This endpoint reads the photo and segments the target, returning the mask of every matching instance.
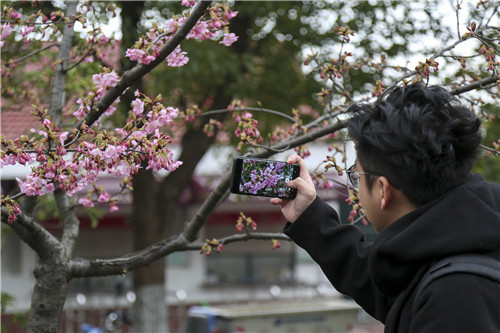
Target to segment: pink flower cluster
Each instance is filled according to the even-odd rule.
[[[8,196],[4,199],[2,194],[2,205],[3,207],[4,205],[7,210],[8,214],[8,223],[11,224],[17,220],[17,215],[21,213],[19,204],[13,200]]]
[[[236,229],[238,233],[242,231],[245,227],[251,227],[253,231],[257,229],[257,224],[251,217],[247,217],[246,215],[241,212],[240,211],[240,215],[238,219],[237,218]]]
[[[248,112],[242,112],[241,116],[236,113],[233,114],[233,118],[238,122],[235,132],[236,137],[240,139],[240,142],[237,147],[237,151],[240,151],[244,144],[256,145],[264,141],[263,140],[258,129],[257,130],[258,121],[254,119],[252,114]]]
[[[130,118],[125,126],[115,131],[122,136],[119,138],[110,133],[104,132],[96,134],[89,128],[82,127],[83,138],[71,155],[67,154],[67,148],[64,143],[70,134],[58,131],[50,120],[46,119],[43,123],[44,130],[37,131],[44,134],[39,137],[38,142],[35,138],[20,140],[13,140],[7,141],[2,135],[2,165],[19,163],[25,165],[40,164],[24,180],[17,178],[22,193],[30,196],[43,195],[48,192],[53,191],[58,187],[65,190],[70,197],[87,186],[94,183],[104,173],[127,179],[132,177],[140,169],[142,161],[147,160],[147,168],[156,171],[164,169],[171,172],[177,169],[183,162],[175,161],[173,152],[167,146],[172,142],[170,138],[160,132],[161,128],[172,123],[178,112],[176,108],[166,107],[157,102],[147,99],[143,101],[138,97],[132,104],[134,108],[130,113]],[[98,202],[109,203],[111,212],[118,209],[115,201],[109,193],[101,190],[96,198]],[[102,86],[112,85],[116,83],[116,77],[112,75],[95,76],[95,81]],[[89,207],[94,205],[90,191],[87,197],[79,199],[79,204]],[[49,139],[57,145],[55,149],[48,149]],[[150,111],[142,113],[147,106]],[[37,152],[25,153],[31,149]]]
[[[137,61],[139,64],[148,65],[158,57],[161,49],[170,39],[173,35],[186,21],[186,17],[177,18],[177,17],[168,22],[164,30],[157,27],[150,29],[146,35],[140,38],[138,42],[131,48],[126,51],[126,57],[133,61]],[[228,26],[229,20],[235,17],[238,12],[230,10],[229,6],[219,3],[210,8],[210,20],[203,21],[199,21],[187,35],[185,39],[195,39],[202,40],[212,39],[216,40],[222,38],[221,44],[228,46],[237,41],[238,37],[233,33],[223,32],[224,28]],[[177,46],[172,53],[168,55],[166,59],[168,66],[175,67],[180,67],[186,64],[189,60],[185,52],[181,50],[180,46]],[[196,1],[183,0],[182,5],[189,7],[195,6]]]
[[[222,252],[223,246],[220,242],[215,239],[215,238],[211,240],[207,239],[206,240],[206,244],[203,245],[200,251],[200,253],[205,253],[206,256],[210,256],[213,250],[214,250],[218,253]]]
[[[91,106],[100,100],[110,88],[115,87],[119,81],[120,77],[113,71],[109,72],[109,71],[103,73],[95,74],[92,77],[95,87],[94,91],[90,92],[86,98],[80,98],[76,101],[79,106],[77,111],[72,114],[79,120],[83,119],[87,113],[91,111]],[[115,105],[120,102],[118,97],[113,104],[106,111],[103,115],[104,117],[113,114],[116,110]]]
[[[11,8],[10,12],[7,16],[6,14],[5,20],[9,23],[6,23],[2,28],[2,30],[0,38],[0,47],[4,47],[4,41],[13,31],[14,22],[18,21],[22,19],[22,13],[19,12]],[[2,17],[2,21],[4,21],[4,17]],[[8,7],[5,8],[8,9]]]
[[[12,25],[8,23],[2,27],[2,30],[0,38],[0,47],[3,47],[4,45],[4,40],[13,32]]]

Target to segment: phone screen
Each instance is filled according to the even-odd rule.
[[[296,190],[286,186],[289,181],[299,176],[300,168],[298,164],[294,164],[290,165],[285,162],[251,158],[239,157],[234,160],[231,183],[231,192],[238,194],[293,199],[296,195]]]

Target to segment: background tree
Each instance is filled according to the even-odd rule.
[[[319,139],[343,129],[346,108],[354,102],[376,98],[389,86],[417,80],[448,85],[454,95],[463,94],[473,107],[487,117],[492,115],[483,105],[494,105],[498,90],[498,4],[483,2],[470,14],[478,17],[457,22],[458,32],[446,34],[435,17],[439,4],[429,3],[418,10],[406,3],[377,4],[372,6],[364,2],[352,4],[325,4],[321,2],[291,3],[237,3],[234,8],[241,11],[230,28],[241,38],[229,50],[198,52],[199,42],[186,40],[192,67],[185,67],[187,81],[171,80],[180,89],[175,94],[165,89],[165,104],[179,106],[184,117],[194,115],[194,121],[184,125],[185,133],[181,139],[183,167],[175,171],[176,177],[167,177],[155,186],[150,172],[142,173],[140,166],[173,170],[179,166],[168,154],[168,138],[152,127],[162,116],[174,117],[175,112],[161,103],[157,91],[135,95],[123,127],[110,126],[106,114],[119,97],[126,101],[125,92],[150,72],[145,82],[160,83],[154,72],[164,60],[182,62],[182,55],[175,49],[201,17],[203,21],[217,18],[217,12],[232,17],[231,10],[220,3],[214,3],[209,16],[208,2],[201,2],[183,14],[186,19],[182,26],[170,25],[171,33],[153,29],[157,34],[128,52],[128,56],[139,62],[119,76],[88,61],[88,56],[103,54],[98,50],[108,42],[102,35],[98,24],[106,12],[115,10],[113,4],[91,4],[80,7],[69,1],[64,12],[36,3],[38,13],[31,16],[27,9],[5,6],[2,15],[2,84],[2,96],[14,101],[16,96],[30,101],[43,126],[35,135],[11,140],[2,139],[2,164],[41,162],[29,178],[20,181],[20,193],[2,197],[2,220],[39,255],[40,262],[35,269],[36,282],[30,316],[30,331],[57,330],[69,280],[81,277],[123,274],[156,262],[173,252],[189,250],[220,251],[222,245],[246,239],[286,239],[284,235],[258,233],[238,234],[205,243],[197,242],[199,230],[228,193],[229,177],[223,179],[198,210],[177,234],[168,230],[174,225],[175,204],[190,178],[196,164],[208,147],[198,150],[193,145],[205,129],[215,128],[228,112],[216,113],[221,117],[211,124],[208,117],[198,117],[197,103],[202,114],[215,109],[225,109],[234,97],[243,100],[230,112],[242,114],[236,121],[242,150],[260,158]],[[145,193],[141,186],[148,183],[157,197],[142,204],[136,194],[134,220],[151,221],[160,238],[151,235],[151,230],[138,230],[137,251],[119,258],[105,259],[73,258],[72,254],[79,224],[71,197],[81,179],[91,182],[95,170],[118,173],[117,162],[134,176],[134,193]],[[294,117],[297,122],[286,131],[274,131],[262,138],[253,127],[257,124],[243,108],[258,102]],[[316,99],[317,116],[309,122],[276,97],[287,92],[303,91],[306,97],[317,84],[304,79],[300,71],[308,71],[323,87]],[[33,214],[39,197],[53,194],[63,229],[62,237],[56,238],[41,226]],[[397,58],[410,55],[412,38],[431,32],[441,33],[442,43],[419,57],[416,65],[402,66]],[[90,207],[95,199],[106,202],[113,210],[117,202],[96,190],[79,203]],[[23,67],[31,60],[55,65],[34,74]],[[73,29],[77,21],[94,28],[85,33],[75,33]],[[150,281],[136,282],[138,287],[158,284],[161,280],[155,275]],[[417,25],[423,21],[412,16],[416,13],[424,14],[431,28]],[[46,82],[53,76],[52,85],[32,85],[29,75],[38,76],[33,82]],[[69,151],[75,152],[72,166],[61,159]],[[145,204],[155,214],[142,217],[139,213]],[[66,117],[63,111],[84,117],[77,121]],[[292,103],[304,103],[303,95],[294,93],[285,96],[300,97]],[[86,166],[88,175],[78,174],[77,164]],[[470,42],[467,54],[455,47]],[[172,77],[183,75],[181,70],[170,70]],[[341,169],[331,156],[327,164]],[[299,67],[296,61],[306,57],[304,67]],[[18,43],[23,38],[33,40],[31,44]],[[57,49],[53,63],[48,52]],[[498,156],[498,148],[492,146],[490,153]],[[129,185],[127,175],[123,183],[125,190]],[[482,93],[465,94],[479,88]],[[202,86],[200,82],[212,82],[210,86]],[[105,66],[106,59],[97,59]],[[457,8],[457,18],[463,10]],[[303,147],[298,153],[307,154]]]

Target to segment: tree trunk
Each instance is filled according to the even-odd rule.
[[[163,258],[146,267],[140,268],[134,271],[134,290],[136,294],[136,302],[134,303],[133,312],[135,320],[134,325],[134,330],[141,332],[167,332],[166,327],[167,323],[166,310],[166,297],[164,275],[165,266]],[[134,209],[133,216],[133,231],[134,249],[138,250],[154,243],[160,239],[162,239],[162,235],[158,233],[158,226],[160,222],[156,213],[157,209],[155,199],[158,192],[158,185],[154,178],[153,173],[142,168],[133,180],[134,189],[133,194]]]
[[[136,297],[136,301],[134,304],[134,318],[138,318],[140,321],[134,323],[134,331],[139,332],[169,332],[168,323],[166,297],[164,280],[160,284],[144,284],[136,288],[135,287]],[[162,265],[153,265],[149,266],[153,270],[160,270]]]
[[[68,282],[68,277],[62,264],[53,264],[40,264],[35,270],[34,274],[36,278],[36,282],[32,297],[31,309],[29,317],[29,333],[56,333],[60,331],[60,326],[63,308],[67,294]]]

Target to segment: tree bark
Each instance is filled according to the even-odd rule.
[[[166,297],[164,277],[165,264],[164,257],[145,267],[134,270],[134,290],[136,294],[136,301],[133,307],[133,312],[135,320],[134,329],[141,332],[166,332],[165,325],[167,325],[166,308]],[[158,220],[156,202],[155,198],[158,192],[158,185],[151,172],[142,168],[133,180],[134,187],[133,196],[133,232],[134,250],[139,250],[157,242],[162,239],[162,235],[158,233],[158,226],[161,222]]]
[[[28,333],[56,333],[60,331],[60,324],[63,308],[67,294],[68,282],[68,277],[62,263],[42,263],[36,268],[34,274],[36,278],[36,282],[33,293],[30,313],[29,318],[29,326]]]

